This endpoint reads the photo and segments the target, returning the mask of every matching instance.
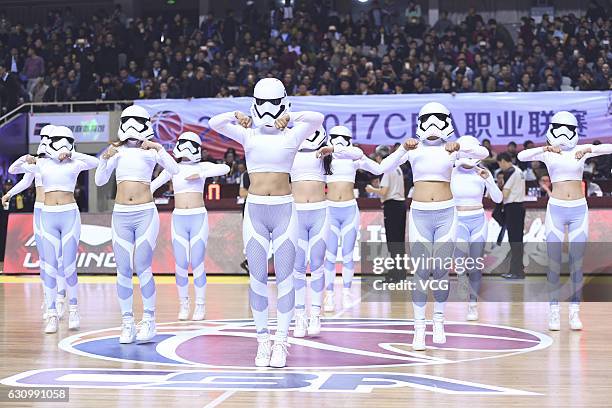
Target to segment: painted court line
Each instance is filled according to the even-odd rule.
[[[237,391],[229,391],[225,392],[203,407],[204,408],[212,408],[216,407],[232,396]]]

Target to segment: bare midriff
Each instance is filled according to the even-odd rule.
[[[574,200],[584,198],[585,196],[582,184],[582,181],[576,180],[569,180],[565,181],[553,182],[552,187],[553,185],[551,197],[562,200]]]
[[[282,196],[291,194],[291,188],[289,180],[289,173],[269,172],[258,172],[256,173],[249,173],[250,186],[248,190],[249,194],[264,196]]]
[[[117,192],[115,202],[122,205],[135,205],[148,203],[153,201],[153,197],[150,189],[150,185],[151,184],[137,181],[120,181],[117,185]]]
[[[338,202],[348,201],[355,199],[354,186],[354,182],[340,181],[332,182],[328,184],[327,199],[331,201]]]

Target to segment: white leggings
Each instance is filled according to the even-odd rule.
[[[79,210],[76,203],[55,206],[44,206],[41,213],[41,220],[45,275],[44,280],[44,285],[47,308],[55,311],[55,302],[58,291],[57,278],[60,262],[63,268],[65,277],[67,294],[71,305],[77,305],[78,288],[77,287],[78,281],[76,267],[77,255],[80,238],[81,222]]]
[[[307,265],[309,264],[312,278],[311,283],[311,303],[313,307],[320,310],[323,290],[325,285],[324,266],[326,245],[325,240],[328,229],[326,201],[314,203],[296,203],[298,222],[298,242],[294,269],[295,303],[296,310],[305,310],[306,288],[306,275]]]
[[[409,239],[412,258],[421,257],[426,260],[444,260],[452,258],[455,244],[457,224],[457,212],[452,199],[444,202],[420,202],[412,201],[409,216]],[[425,319],[425,307],[427,300],[427,289],[423,290],[431,274],[434,280],[448,282],[449,270],[438,265],[432,267],[420,267],[415,272],[415,277],[417,281],[416,289],[413,293],[413,305],[415,319]],[[444,307],[449,294],[448,285],[446,289],[438,288],[433,290],[435,299],[434,308],[434,313],[444,313]]]
[[[358,236],[360,225],[360,215],[356,200],[352,200],[340,202],[328,201],[327,223],[329,224],[326,243],[325,277],[327,290],[333,290],[336,273],[336,261],[338,248],[341,244],[342,261],[343,265],[342,269],[343,287],[350,288],[354,274],[354,264],[353,257],[355,245]]]
[[[42,202],[35,202],[33,213],[33,230],[39,261],[39,268],[41,281],[43,285],[43,290],[45,289],[46,273],[46,269],[44,251],[44,245],[42,225],[42,220],[41,216],[44,205]],[[61,257],[58,261],[58,265],[56,271],[56,275],[57,293],[61,296],[66,296],[66,284]]]
[[[268,333],[268,250],[272,244],[274,251],[274,266],[277,288],[277,324],[276,339],[286,338],[293,315],[295,300],[295,295],[293,283],[293,270],[295,261],[298,224],[295,204],[291,195],[283,196],[261,196],[249,194],[246,201],[243,224],[243,240],[250,273],[250,304],[258,335]]]
[[[208,215],[205,207],[189,209],[174,209],[172,216],[172,241],[175,260],[175,277],[179,298],[184,299],[188,298],[188,288],[189,284],[188,271],[190,265],[194,278],[194,282],[196,297],[196,303],[204,303],[205,297],[206,274],[204,265],[206,249],[209,231],[208,222]]]
[[[586,199],[570,200],[562,200],[550,198],[548,202],[545,222],[548,262],[549,267],[547,275],[549,290],[550,304],[557,304],[559,300],[559,293],[560,275],[562,260],[563,245],[566,226],[568,231],[569,261],[571,292],[570,301],[576,304],[580,302],[583,277],[582,267],[585,249],[588,238],[588,208]]]
[[[136,205],[125,205],[115,204],[112,216],[112,235],[113,249],[117,266],[117,292],[122,316],[133,316],[133,286],[132,279],[134,271],[138,276],[143,299],[144,313],[152,317],[155,313],[156,291],[152,270],[152,262],[159,229],[159,216],[155,204],[151,202],[146,204]]]

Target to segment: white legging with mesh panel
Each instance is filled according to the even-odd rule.
[[[295,297],[293,282],[293,271],[295,260],[298,222],[295,206],[292,195],[282,196],[261,196],[249,194],[246,201],[243,225],[243,240],[245,247],[245,251],[249,266],[250,282],[250,304],[258,335],[268,333],[268,252],[271,244],[274,249],[274,266],[277,288],[277,324],[276,339],[282,339],[287,337],[294,309]]]

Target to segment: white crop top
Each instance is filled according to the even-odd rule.
[[[226,174],[230,171],[230,167],[225,164],[219,164],[207,162],[193,163],[188,163],[182,162],[178,164],[179,172],[172,176],[167,170],[163,170],[158,177],[151,182],[151,191],[152,193],[170,180],[172,180],[174,194],[193,192],[198,193],[203,193],[206,178],[211,177],[220,176]],[[199,178],[191,180],[185,178],[198,174]]]
[[[394,152],[384,159],[380,164],[383,173],[393,170],[404,162],[409,161],[412,169],[413,177],[413,182],[422,181],[439,181],[450,182],[453,166],[459,152],[450,153],[446,151],[444,144],[436,145],[427,145],[420,142],[414,150],[406,151],[403,144]],[[469,146],[460,146],[460,152],[468,154],[473,158],[478,159],[483,159],[488,157],[488,150],[482,146],[467,147]]]
[[[292,182],[305,181],[315,181],[326,182],[326,177],[322,158],[317,158],[315,150],[307,150],[303,151],[297,151],[290,174]],[[359,148],[352,146],[334,146],[334,151],[332,154],[333,160],[342,159],[348,159],[355,160],[359,159],[363,156],[363,152]],[[332,168],[334,162],[332,160]]]
[[[177,174],[179,170],[177,162],[162,148],[159,152],[154,149],[147,150],[137,147],[120,146],[117,153],[107,160],[101,157],[95,176],[95,183],[99,186],[106,184],[112,174],[113,170],[116,170],[116,177],[117,183],[124,181],[134,181],[146,183],[150,183],[152,174],[156,164],[160,165],[172,175]]]
[[[71,159],[62,161],[51,159],[47,159],[37,160],[37,164],[24,164],[23,167],[26,172],[38,174],[40,175],[45,192],[59,191],[74,192],[77,179],[80,172],[96,168],[99,160],[95,157],[73,151]]]
[[[31,183],[33,178],[36,187],[42,187],[42,178],[41,174],[37,172],[33,173],[27,173],[23,167],[23,165],[27,163],[26,159],[28,155],[23,155],[10,165],[8,172],[11,174],[16,174],[25,173],[23,178],[8,192],[12,192],[11,197],[23,191],[28,188]],[[37,163],[46,160],[50,159],[41,157],[37,159]]]
[[[268,126],[247,129],[233,123],[236,119],[233,112],[216,115],[209,120],[209,127],[219,133],[236,141],[244,147],[248,173],[269,172],[290,173],[296,154],[303,140],[312,135],[322,124],[324,116],[316,112],[305,111],[303,112],[290,112],[290,119],[293,123],[293,127],[281,130]]]
[[[578,145],[572,149],[560,153],[544,152],[542,147],[535,148],[524,150],[518,153],[517,158],[521,161],[541,161],[545,163],[552,182],[570,181],[572,180],[581,181],[583,177],[584,165],[585,161],[589,158],[612,153],[612,144],[603,144],[597,145],[585,144],[583,145]],[[590,147],[593,153],[586,153],[579,161],[575,157],[576,152]]]
[[[476,168],[467,169],[461,166],[453,168],[450,186],[453,198],[456,206],[477,206],[482,205],[482,200],[485,192],[485,188],[494,202],[499,203],[503,200],[503,194],[495,182],[490,172],[487,179],[483,179],[478,173]]]
[[[355,182],[355,177],[357,169],[363,169],[375,175],[383,174],[379,164],[364,155],[359,160],[345,159],[336,159],[332,160],[331,165],[332,175],[327,175],[327,183],[338,182]]]

